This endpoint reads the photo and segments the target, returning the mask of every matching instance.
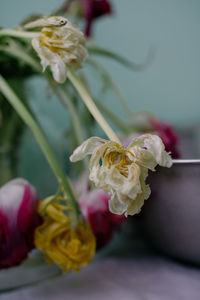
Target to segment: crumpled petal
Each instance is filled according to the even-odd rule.
[[[92,154],[89,167],[90,172],[89,179],[95,183],[96,187],[103,189],[103,190],[110,195],[109,206],[110,211],[116,214],[133,215],[140,212],[145,200],[150,196],[150,187],[146,183],[149,169],[154,170],[157,164],[168,167],[172,166],[172,161],[170,155],[166,152],[163,144],[161,140],[157,135],[145,134],[133,140],[127,149],[125,147],[113,141],[108,141],[95,137],[89,139],[76,149],[70,158],[71,161],[76,161],[84,158],[88,154]]]
[[[30,22],[24,25],[24,28],[27,29],[33,29],[39,27],[46,27],[51,26],[49,27],[55,26],[53,27],[58,27],[66,25],[68,21],[67,20],[66,18],[58,16],[53,16],[51,17],[44,17],[36,20],[32,22]]]
[[[77,226],[73,231],[71,228],[71,224],[70,220],[68,216],[65,212],[67,209],[67,207],[59,203],[59,198],[50,203],[47,207],[45,211],[45,217],[44,221],[35,231],[35,244],[37,248],[43,252],[48,263],[55,263],[65,272],[72,270],[79,271],[81,266],[84,266],[90,262],[94,255],[96,246],[96,243],[94,235],[88,223],[81,220]],[[41,213],[43,207],[49,201],[49,197],[43,202],[45,203],[41,202],[39,209]],[[65,201],[64,199],[61,201]]]
[[[46,47],[41,47],[39,40],[36,38],[35,37],[32,41],[32,45],[34,49],[38,54],[41,60],[41,62],[43,69],[43,73],[47,67],[48,66],[50,66],[53,76],[55,80],[56,81],[60,83],[64,83],[66,79],[67,75],[67,70],[65,64],[59,55],[51,51]]]
[[[58,82],[63,84],[67,77],[67,67],[70,67],[76,70],[81,68],[81,63],[85,60],[88,55],[87,49],[84,47],[85,39],[84,34],[79,29],[74,27],[68,20],[62,17],[46,17],[27,24],[25,26],[26,29],[29,29],[37,27],[43,27],[38,37],[33,38],[32,43],[33,48],[38,54],[41,60],[43,71],[45,71],[46,67],[50,66],[54,79]]]
[[[75,162],[83,159],[88,155],[93,154],[94,150],[95,152],[97,148],[103,144],[105,144],[107,141],[101,138],[97,137],[91,137],[84,142],[78,147],[75,149],[73,153],[70,157],[70,161]]]
[[[126,150],[130,151],[135,156],[138,163],[143,166],[149,169],[154,170],[155,167],[158,163],[160,166],[167,167],[171,167],[172,165],[172,160],[169,154],[165,150],[164,144],[163,143],[161,139],[157,135],[145,134],[144,134],[133,140]]]

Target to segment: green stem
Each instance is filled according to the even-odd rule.
[[[73,124],[77,139],[79,145],[80,144],[84,141],[84,139],[79,119],[76,113],[76,111],[71,100],[68,95],[66,90],[62,87],[63,88],[56,86],[52,82],[51,78],[47,74],[46,76],[48,81],[50,84],[54,92],[57,96],[60,101],[63,105],[63,106],[67,108],[70,114],[72,123]],[[35,59],[34,59],[29,55],[19,49],[15,48],[13,49],[10,47],[1,47],[0,45],[0,51],[3,51],[17,58],[22,60],[29,65],[36,71],[42,74],[42,70],[40,64],[39,65]]]
[[[78,219],[80,212],[78,204],[73,194],[70,184],[67,179],[64,172],[60,166],[55,156],[46,140],[46,139],[40,128],[34,119],[24,105],[10,87],[4,78],[0,74],[0,90],[5,97],[8,101],[13,107],[27,126],[29,127],[36,139],[47,160],[58,180],[59,184],[62,184],[65,191],[68,195],[71,207],[74,213],[75,217],[74,223],[76,224],[78,223]]]
[[[76,112],[74,105],[67,92],[63,86],[54,86],[52,83],[51,86],[53,90],[57,97],[70,114],[71,119],[75,132],[78,143],[79,144],[81,144],[84,140],[84,138],[81,126],[80,121]]]
[[[72,71],[68,69],[68,77],[71,82],[75,88],[78,92],[83,101],[93,116],[106,134],[110,140],[114,141],[120,144],[120,143],[119,139],[115,133],[105,120],[95,104],[86,88],[80,80]]]
[[[93,43],[88,42],[87,44],[87,48],[89,52],[89,53],[93,54],[98,55],[112,59],[128,68],[133,70],[136,71],[140,71],[145,69],[150,65],[153,60],[154,56],[154,49],[150,49],[148,54],[144,62],[140,63],[135,63],[109,50],[98,46]]]
[[[2,51],[12,56],[13,57],[23,61],[33,68],[36,72],[42,72],[41,66],[29,55],[25,52],[23,50],[23,53],[20,49],[16,48],[18,47],[12,48],[8,46],[0,46],[0,51]]]
[[[40,35],[40,33],[36,32],[31,32],[19,30],[7,29],[3,29],[1,30],[0,31],[0,36],[9,36],[23,38],[28,38],[33,39],[31,38],[39,37]]]
[[[94,70],[99,70],[100,74],[101,72],[104,78],[105,77],[109,82],[111,87],[123,110],[124,111],[128,118],[132,118],[132,114],[131,109],[130,109],[128,104],[125,98],[121,92],[117,85],[113,80],[109,73],[100,63],[93,59],[89,58],[88,58],[87,62],[92,66],[96,69]]]
[[[112,123],[114,124],[124,132],[124,133],[129,134],[133,132],[132,128],[129,126],[122,120],[116,115],[112,112],[104,105],[99,101],[97,101],[95,102],[99,109],[104,113],[105,113]]]
[[[48,80],[55,94],[64,107],[68,109],[67,110],[69,113],[74,130],[76,137],[78,145],[82,144],[84,140],[84,137],[80,121],[75,108],[72,100],[68,94],[64,86],[59,86],[54,84],[48,77]],[[87,170],[89,162],[87,158],[83,160],[83,162]]]

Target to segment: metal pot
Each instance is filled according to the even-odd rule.
[[[164,168],[160,168],[154,173],[152,172],[149,177],[149,181],[152,192],[150,198],[146,201],[138,220],[145,234],[153,246],[161,252],[182,260],[189,262],[200,264],[200,160],[174,160],[174,164],[170,169]]]

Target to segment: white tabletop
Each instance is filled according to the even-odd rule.
[[[139,242],[133,238],[128,248],[123,239],[118,244],[114,244],[90,264],[82,269],[80,273],[72,272],[60,277],[44,281],[39,284],[0,295],[0,300],[47,300],[60,300],[64,299],[75,300],[129,300],[147,300],[200,300],[200,268],[185,265],[153,253],[147,249]]]

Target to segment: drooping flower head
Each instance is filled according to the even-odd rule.
[[[73,162],[83,159],[86,155],[90,154],[91,155],[89,170],[90,168],[90,180],[94,182],[97,187],[102,189],[110,195],[109,207],[111,212],[118,214],[133,215],[140,212],[140,210],[144,203],[144,200],[148,198],[150,194],[150,188],[145,182],[148,175],[148,169],[154,171],[157,164],[158,165],[168,167],[172,166],[172,161],[170,155],[166,152],[162,141],[157,135],[146,134],[134,139],[127,148],[113,141],[108,141],[97,137],[93,137],[87,140],[74,151],[69,160]]]
[[[35,234],[35,243],[36,247],[44,253],[48,263],[55,263],[65,272],[72,270],[79,271],[80,267],[88,264],[94,256],[96,243],[95,238],[91,229],[88,223],[83,221],[80,221],[79,225],[73,230],[71,226],[70,220],[67,214],[67,206],[60,203],[56,200],[48,205],[45,211],[44,220],[43,224],[36,229]],[[41,213],[43,208],[47,203],[51,199],[47,198],[40,203],[39,210]]]
[[[38,37],[33,38],[32,45],[35,50],[40,57],[42,66],[44,72],[48,65],[53,73],[54,80],[62,84],[66,80],[67,76],[67,67],[70,67],[76,70],[81,68],[81,64],[87,56],[87,51],[84,45],[85,41],[84,34],[80,30],[76,28],[66,19],[62,17],[55,16],[55,17],[44,18],[27,24],[24,27],[28,29],[39,27],[43,27]]]
[[[18,178],[10,181],[6,184],[0,188],[0,268],[6,268],[17,265],[23,261],[27,256],[29,252],[34,248],[34,232],[35,228],[39,225],[41,220],[37,212],[37,207],[39,202],[36,190],[33,186],[29,184],[26,180]]]

